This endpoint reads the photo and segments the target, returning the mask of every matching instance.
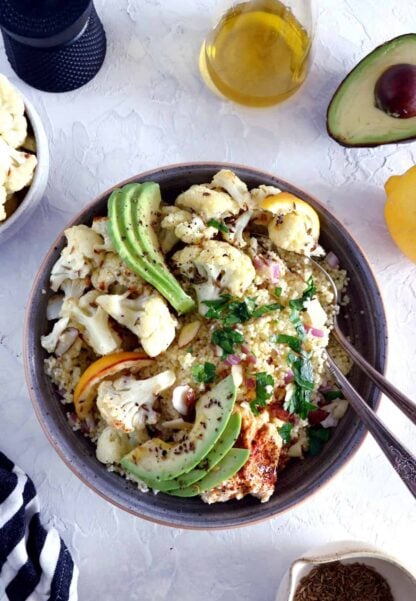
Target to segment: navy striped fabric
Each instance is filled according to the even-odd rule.
[[[39,504],[34,485],[25,473],[0,452],[0,580],[9,601],[77,601],[77,587],[78,571],[66,546],[54,528],[45,529],[41,523],[39,513]]]

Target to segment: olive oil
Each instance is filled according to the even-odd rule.
[[[306,77],[308,58],[311,43],[309,35],[287,6],[278,0],[250,0],[236,5],[226,12],[212,33],[209,39],[205,41],[201,50],[200,65],[202,75],[208,85],[233,101],[250,106],[268,106],[279,102],[291,96],[300,86]]]

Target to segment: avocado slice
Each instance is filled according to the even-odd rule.
[[[383,110],[384,103],[380,102],[379,90],[383,83],[383,78],[393,66],[407,66],[411,69],[416,66],[416,34],[412,33],[396,37],[378,47],[364,58],[347,76],[337,89],[330,103],[327,114],[327,128],[329,135],[343,146],[352,147],[368,147],[403,141],[410,141],[416,137],[416,115],[409,118],[400,118],[400,111]],[[415,102],[416,92],[414,86],[415,78],[410,76],[406,78],[411,89],[398,88],[399,96],[406,102],[411,104]]]
[[[186,313],[195,308],[195,302],[182,288],[177,280],[170,272],[159,249],[159,245],[154,228],[154,224],[158,216],[161,199],[159,185],[153,182],[127,184],[123,188],[113,191],[108,200],[109,232],[116,251],[129,268],[157,289],[179,313]]]
[[[134,449],[121,460],[121,465],[128,471],[145,482],[150,481],[156,482],[173,479],[194,469],[209,453],[221,436],[232,414],[237,392],[233,377],[230,375],[220,382],[208,392],[198,399],[195,406],[196,415],[194,425],[184,440],[177,443],[169,443],[157,438],[150,440]]]
[[[179,497],[191,497],[199,495],[221,484],[236,474],[241,469],[248,459],[250,454],[249,450],[245,449],[233,448],[229,452],[203,479],[186,488],[170,491],[168,494]]]
[[[241,415],[234,413],[231,416],[222,434],[212,449],[204,459],[191,471],[182,475],[175,479],[157,482],[148,479],[146,483],[149,487],[162,492],[178,489],[185,488],[193,484],[207,475],[208,472],[218,464],[234,445],[240,433],[242,420]]]

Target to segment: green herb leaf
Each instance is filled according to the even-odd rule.
[[[279,428],[278,429],[279,435],[280,435],[284,443],[284,444],[288,444],[290,442],[291,438],[291,433],[293,426],[290,422],[284,424]]]
[[[294,379],[297,384],[303,388],[309,390],[313,390],[314,386],[314,382],[312,366],[310,360],[310,355],[306,351],[302,350],[299,356],[292,353],[288,353],[288,363],[292,368],[294,375]]]
[[[276,297],[280,297],[282,293],[282,287],[275,287],[274,292],[274,293]]]
[[[275,336],[274,341],[278,343],[284,344],[288,344],[290,348],[294,351],[298,353],[300,353],[302,349],[302,340],[299,338],[294,336],[282,334],[280,334]]]
[[[330,429],[326,429],[321,426],[316,426],[309,428],[308,435],[309,433],[309,455],[314,456],[319,455],[323,448],[325,444],[331,437],[332,433]]]
[[[263,316],[263,315],[274,311],[283,309],[284,307],[279,303],[272,303],[267,305],[263,305],[255,309],[252,313],[252,317],[257,318]]]
[[[316,406],[310,402],[311,398],[311,392],[295,384],[294,392],[284,403],[284,408],[291,413],[294,413],[298,415],[303,419],[306,419],[310,411],[316,409]]]
[[[249,404],[254,414],[257,415],[259,407],[262,407],[266,405],[266,401],[273,395],[274,389],[274,381],[273,377],[265,372],[259,372],[255,374],[256,384],[256,399]]]
[[[323,395],[326,400],[330,401],[343,398],[343,393],[339,390],[333,390],[323,393]]]
[[[313,278],[311,275],[307,281],[307,286],[300,298],[290,300],[289,303],[290,308],[300,311],[304,310],[304,305],[306,301],[312,299],[316,294],[316,287],[313,280]]]
[[[211,383],[215,380],[216,372],[216,368],[214,364],[207,362],[203,363],[205,364],[200,364],[192,366],[191,372],[194,380],[200,383]]]
[[[214,330],[211,337],[211,342],[219,346],[223,351],[223,358],[230,354],[234,353],[234,344],[240,344],[245,342],[243,335],[239,332],[229,327],[225,327],[218,329]]]
[[[222,223],[214,219],[210,219],[207,223],[208,226],[213,227],[222,232],[227,233],[229,232],[229,228]]]
[[[211,319],[217,319],[222,321],[225,326],[229,326],[240,323],[244,323],[253,318],[257,318],[269,312],[282,309],[282,305],[275,303],[258,307],[255,298],[248,297],[242,301],[235,300],[229,295],[222,295],[219,299],[208,301],[201,301],[209,308],[204,317]]]

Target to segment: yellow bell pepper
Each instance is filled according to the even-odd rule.
[[[385,189],[387,196],[387,201],[384,209],[384,213],[387,226],[393,239],[402,252],[413,261],[416,262],[416,166],[414,166],[404,173],[404,174],[390,177],[385,185]]]

